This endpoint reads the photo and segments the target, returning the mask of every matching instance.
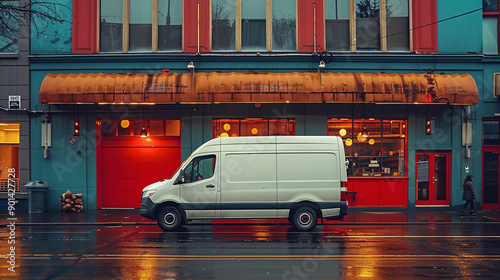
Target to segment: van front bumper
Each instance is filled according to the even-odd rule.
[[[140,215],[144,217],[152,220],[156,220],[154,216],[154,213],[156,204],[148,197],[141,199],[141,204]]]

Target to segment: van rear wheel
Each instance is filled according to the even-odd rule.
[[[315,228],[317,223],[317,218],[316,213],[313,208],[306,206],[305,206],[298,208],[294,213],[292,223],[294,227],[301,231],[307,231],[311,230]]]
[[[164,231],[174,231],[180,227],[182,223],[181,222],[182,217],[181,217],[180,213],[177,208],[171,206],[167,206],[160,211],[157,221],[160,228]]]

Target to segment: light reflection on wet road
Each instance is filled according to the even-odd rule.
[[[429,279],[450,278],[473,279],[477,278],[488,279],[500,278],[500,224],[477,223],[460,225],[329,225],[319,226],[312,232],[298,232],[286,225],[190,225],[175,233],[163,233],[155,226],[127,226],[105,227],[82,226],[20,227],[16,228],[16,277],[22,279],[66,279],[70,278],[91,279],[358,279],[362,277],[384,279]],[[7,241],[8,232],[4,229],[0,235],[0,254],[5,258],[10,246]],[[6,258],[0,267],[0,277],[13,276],[7,269]]]

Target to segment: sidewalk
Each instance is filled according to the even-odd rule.
[[[156,225],[156,222],[140,216],[139,209],[104,209],[93,211],[86,211],[79,213],[70,213],[54,212],[40,213],[16,212],[14,216],[9,216],[7,210],[0,214],[0,226],[4,227],[11,222],[15,222],[19,226],[53,226],[84,225],[88,226],[133,225]],[[447,210],[427,210],[405,211],[361,211],[351,208],[348,215],[344,217],[344,221],[330,221],[324,220],[325,224],[353,225],[360,224],[415,224],[486,223],[500,223],[500,211],[478,211],[478,216],[472,216],[468,213],[464,216],[460,216],[458,212]],[[239,223],[278,224],[286,224],[289,222],[284,219],[215,219],[210,222],[217,224],[235,224]],[[206,221],[195,221],[195,223],[206,223]]]

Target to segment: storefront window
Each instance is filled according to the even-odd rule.
[[[349,162],[348,169],[348,176],[404,176],[405,162],[406,120],[400,120],[360,119],[334,118],[328,120],[328,135],[342,137],[345,146],[346,158]]]
[[[130,136],[135,136],[133,137],[141,136],[141,130],[145,129],[148,137],[151,136],[180,136],[180,120],[176,119],[123,119],[119,120],[115,119],[104,119],[100,121],[101,125],[101,133],[103,137]]]
[[[19,124],[0,123],[0,191],[7,191],[9,188],[9,183],[8,179],[12,179],[15,181],[10,181],[11,186],[13,183],[16,187],[16,190],[19,190],[19,143],[20,137],[19,128]]]
[[[213,138],[222,137],[253,136],[262,136],[285,135],[295,135],[295,121],[288,119],[250,119],[219,119],[213,121]]]

